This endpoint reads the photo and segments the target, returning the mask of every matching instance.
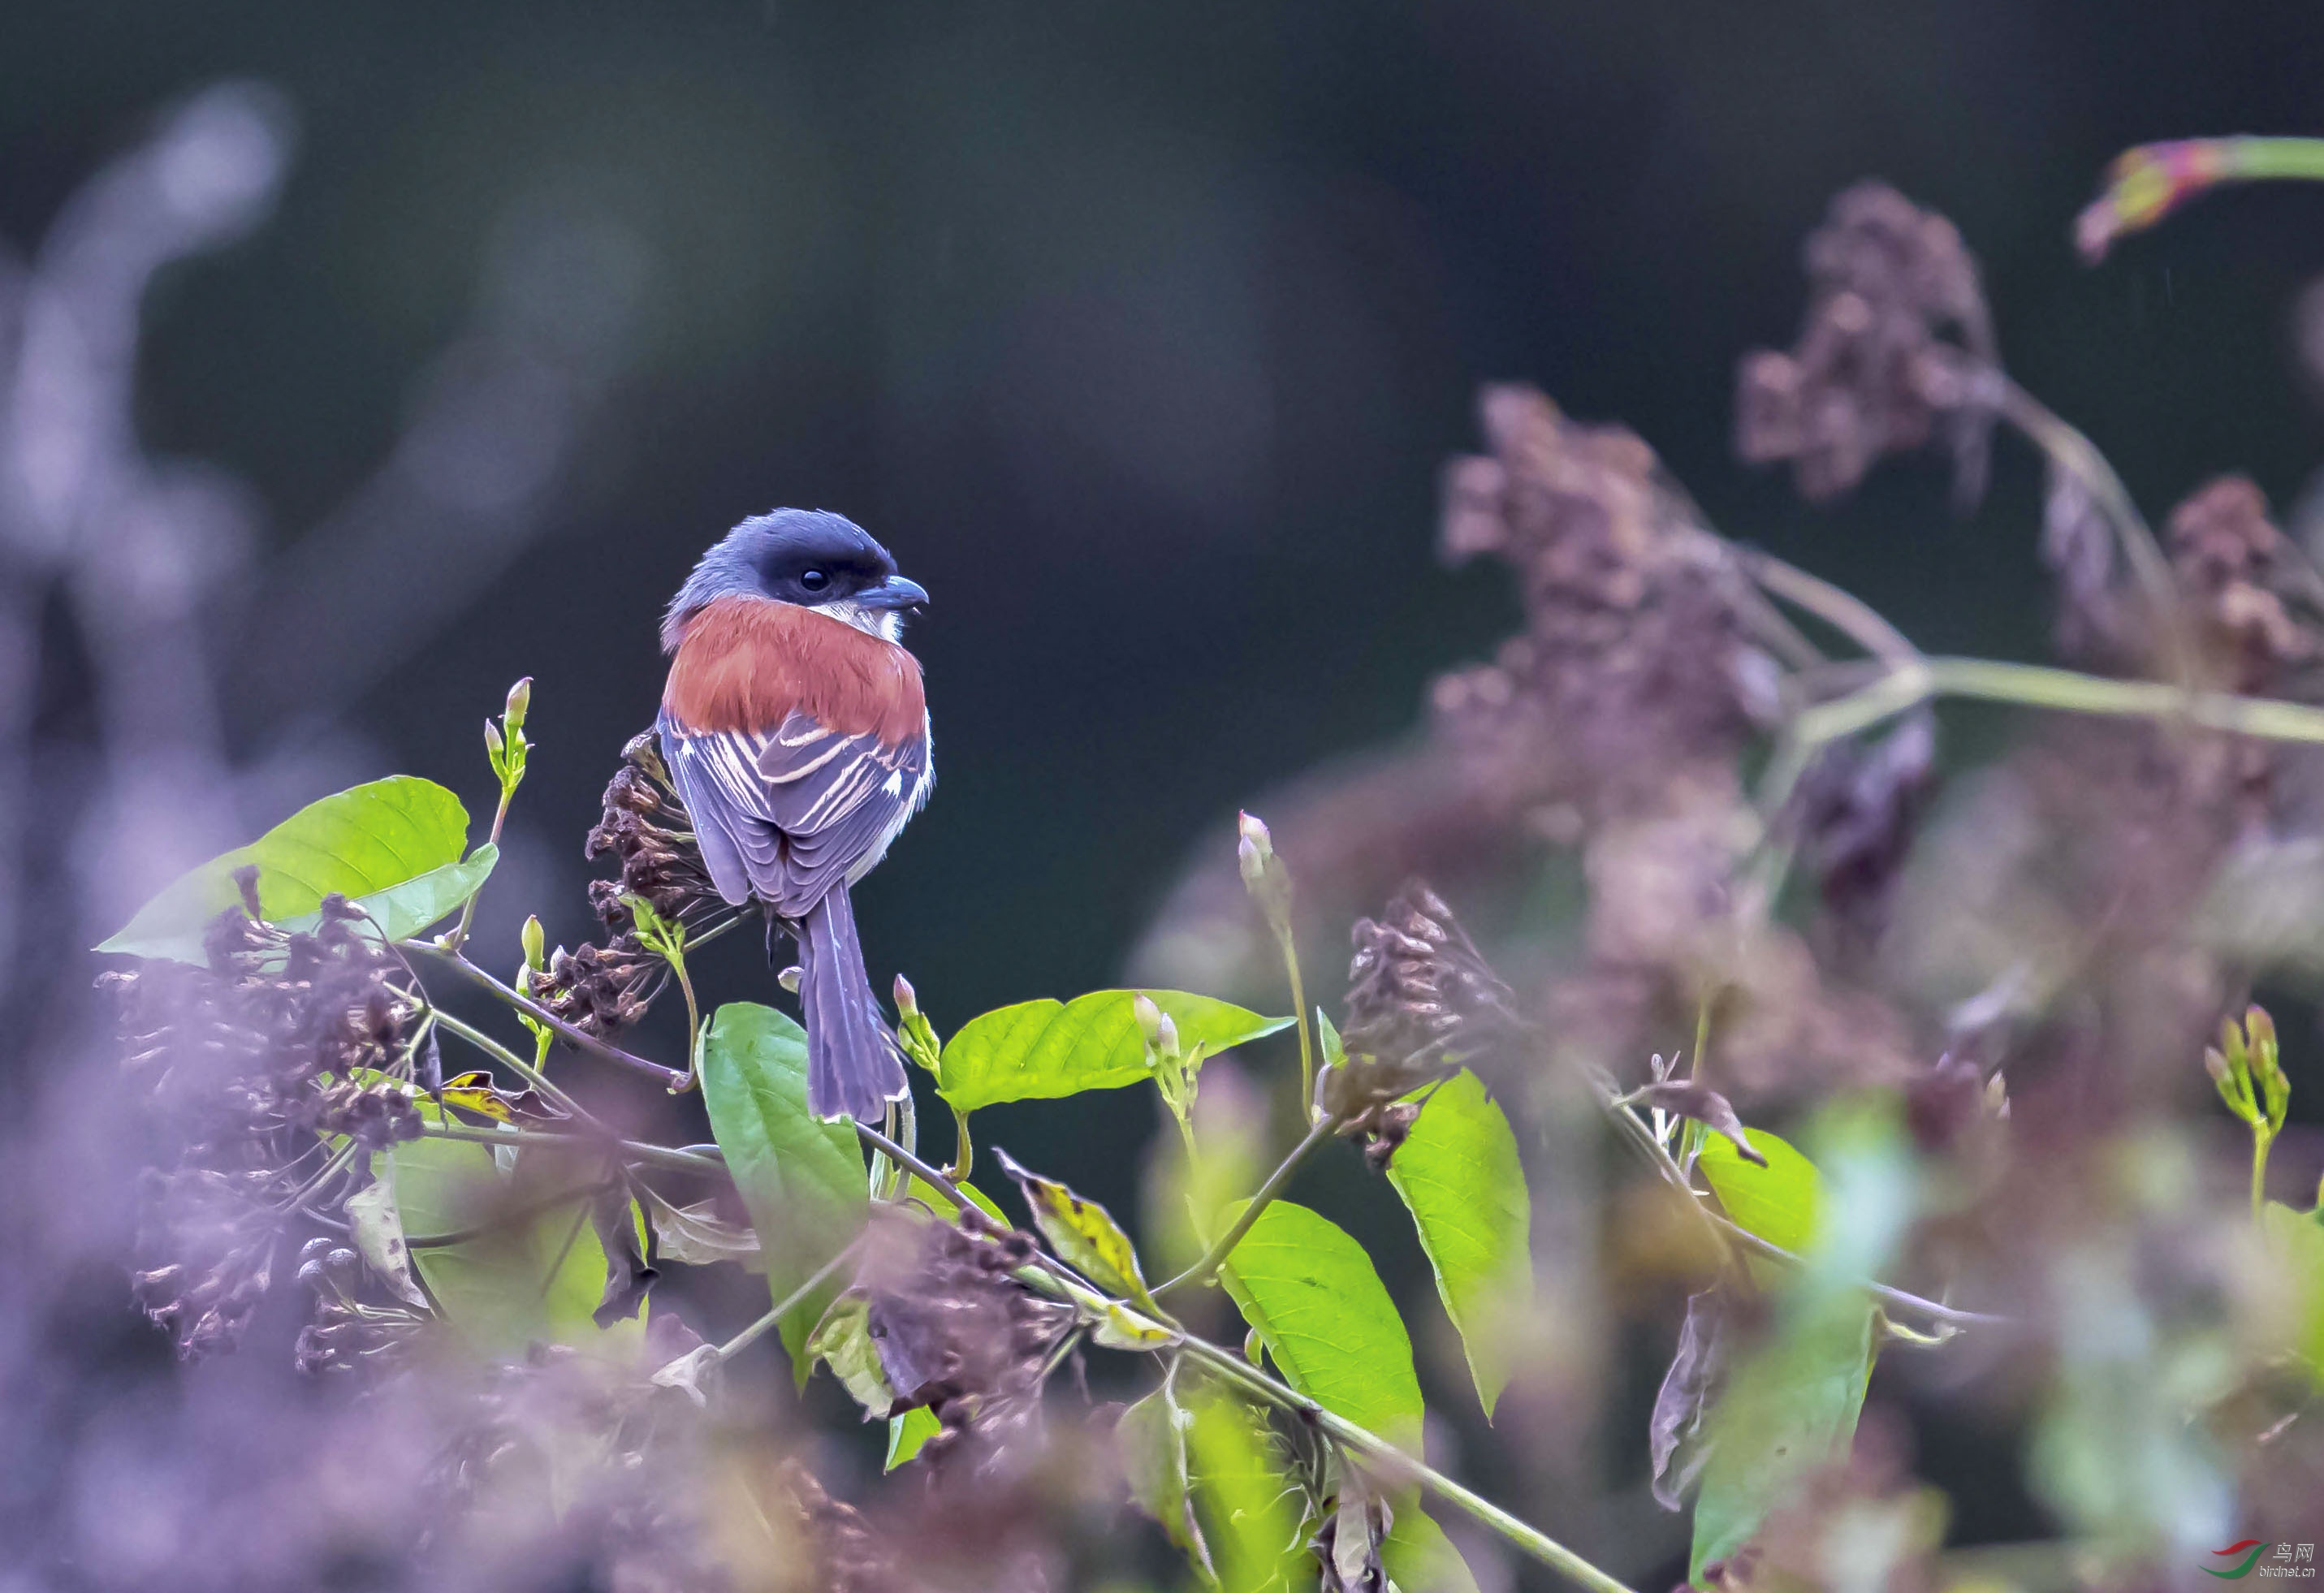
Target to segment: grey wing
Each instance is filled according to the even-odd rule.
[[[927,796],[930,753],[926,735],[887,748],[873,734],[842,735],[795,713],[776,732],[688,734],[664,715],[660,726],[667,761],[695,824],[706,865],[724,898],[736,905],[752,897],[770,902],[786,918],[798,918],[835,884],[858,878],[880,860],[896,833]]]

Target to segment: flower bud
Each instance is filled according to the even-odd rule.
[[[892,990],[893,999],[899,1017],[909,1018],[918,1013],[915,989],[900,971],[895,976]]]
[[[2207,1047],[2203,1054],[2204,1066],[2217,1085],[2224,1089],[2230,1086],[2231,1073],[2227,1059],[2215,1048]]]
[[[484,741],[491,757],[496,761],[503,755],[504,745],[500,728],[494,721],[487,719],[484,725]]]
[[[1180,1042],[1175,1021],[1167,1013],[1160,1015],[1155,1036],[1155,1044],[1158,1052],[1165,1056],[1176,1057],[1181,1054]]]
[[[787,991],[796,994],[799,990],[803,975],[802,968],[796,964],[785,968],[778,974],[778,983]]]
[[[1162,1025],[1165,1018],[1157,1005],[1147,995],[1140,993],[1134,998],[1133,1013],[1148,1048],[1157,1047]]]
[[[512,734],[521,731],[529,711],[532,685],[531,677],[521,678],[510,690],[505,702],[504,717],[508,730]]]
[[[540,921],[536,915],[528,917],[521,932],[521,939],[527,969],[539,970],[543,966],[545,952],[545,933]]]

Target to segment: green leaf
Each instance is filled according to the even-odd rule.
[[[926,1204],[937,1216],[947,1220],[956,1218],[959,1207],[941,1192],[914,1174],[908,1180],[907,1195]],[[1013,1228],[1013,1224],[992,1201],[972,1184],[954,1182],[956,1185],[981,1211],[1004,1228]]]
[[[939,1093],[964,1113],[1001,1101],[1064,1097],[1089,1090],[1121,1087],[1148,1081],[1144,1041],[1131,1008],[1137,991],[1110,990],[1086,994],[1067,1004],[1044,999],[998,1009],[971,1020],[944,1048],[940,1064]],[[1212,998],[1173,991],[1145,991],[1175,1022],[1184,1047],[1209,1056],[1278,1031],[1294,1022],[1290,1017],[1268,1018]]]
[[[1037,1226],[1049,1243],[1056,1257],[1106,1292],[1149,1307],[1152,1303],[1131,1240],[1104,1207],[1079,1196],[1064,1183],[1033,1174],[997,1149],[996,1159],[1020,1188]]]
[[[818,1120],[807,1105],[806,1042],[798,1023],[770,1008],[733,1002],[716,1010],[702,1040],[702,1091],[715,1137],[761,1238],[771,1299],[779,1303],[853,1240],[868,1215],[867,1170],[852,1124]],[[843,1285],[835,1278],[778,1324],[800,1386],[813,1368],[807,1340]]]
[[[256,840],[188,871],[146,903],[123,929],[96,948],[102,952],[202,963],[208,961],[201,944],[205,925],[242,899],[232,876],[245,865],[260,869],[257,889],[262,911],[271,922],[285,923],[313,912],[334,891],[356,901],[380,895],[459,861],[466,843],[467,815],[456,796],[444,787],[417,778],[401,776],[361,785],[309,805]],[[471,881],[465,876],[430,885],[410,900],[382,904],[401,922],[464,885],[471,891],[492,865],[487,860]],[[434,920],[432,916],[400,932],[409,934]]]
[[[350,899],[353,905],[366,913],[388,939],[398,940],[413,936],[457,911],[482,887],[498,861],[498,847],[487,842],[463,861],[443,865],[406,882]],[[310,933],[320,926],[320,910],[278,922],[284,930]]]
[[[1705,1565],[1725,1559],[1748,1544],[1768,1516],[1811,1474],[1846,1452],[1853,1437],[1869,1377],[1874,1347],[1872,1312],[1853,1291],[1830,1295],[1803,1317],[1785,1322],[1775,1342],[1742,1367],[1711,1416],[1711,1441],[1695,1506],[1689,1577],[1700,1586]]]
[[[1532,1297],[1534,1285],[1529,1248],[1529,1201],[1517,1143],[1505,1114],[1472,1073],[1464,1070],[1434,1091],[1389,1164],[1388,1179],[1411,1212],[1446,1310],[1458,1328],[1481,1404],[1489,1422],[1508,1375],[1506,1347],[1512,1341]]]
[[[1416,1489],[1393,1501],[1396,1515],[1382,1547],[1382,1565],[1401,1593],[1479,1593],[1478,1585],[1464,1561],[1445,1533],[1420,1507]]]
[[[2324,1385],[2324,1219],[2317,1212],[2299,1212],[2281,1202],[2269,1201],[2262,1211],[2262,1226],[2274,1265],[2272,1270],[2284,1308],[2278,1316],[2282,1346],[2303,1363],[2310,1379]]]
[[[586,1201],[576,1201],[511,1223],[495,1220],[524,1198],[522,1188],[571,1186],[588,1176],[582,1167],[529,1167],[523,1186],[496,1165],[490,1146],[473,1141],[426,1137],[404,1142],[374,1158],[374,1172],[390,1163],[407,1241],[475,1229],[485,1230],[455,1246],[411,1245],[410,1259],[452,1326],[476,1353],[498,1360],[515,1357],[537,1340],[588,1348],[638,1345],[644,1331],[641,1318],[597,1328],[593,1316],[604,1295],[608,1270],[604,1252],[588,1220]],[[420,1110],[432,1119],[438,1109],[423,1100]],[[535,1158],[544,1153],[530,1148],[520,1155]]]
[[[888,1418],[895,1397],[869,1327],[868,1297],[852,1290],[840,1295],[831,1305],[807,1342],[807,1355],[827,1364],[834,1375],[864,1409],[868,1418]]]
[[[918,1405],[907,1413],[889,1418],[890,1438],[884,1470],[890,1471],[917,1457],[924,1445],[940,1431],[940,1424],[931,1409]]]
[[[1133,1502],[1161,1526],[1169,1540],[1206,1577],[1215,1582],[1216,1571],[1191,1502],[1188,1441],[1194,1416],[1176,1398],[1175,1377],[1169,1377],[1155,1391],[1127,1407],[1115,1429],[1117,1450]]]
[[[1266,1209],[1233,1250],[1221,1277],[1249,1324],[1259,1334],[1277,1367],[1295,1387],[1340,1416],[1417,1454],[1424,1411],[1408,1334],[1362,1247],[1335,1224],[1305,1207],[1278,1199]]]
[[[1315,1562],[1305,1548],[1296,1492],[1275,1455],[1264,1419],[1242,1400],[1207,1387],[1189,1398],[1188,1455],[1201,1531],[1213,1556],[1222,1593],[1278,1593],[1314,1583]]]
[[[1698,1162],[1731,1220],[1749,1232],[1797,1256],[1805,1254],[1816,1238],[1824,1198],[1821,1174],[1810,1160],[1781,1137],[1758,1128],[1743,1130],[1752,1146],[1767,1158],[1764,1168],[1745,1161],[1729,1140],[1717,1137],[1706,1137]]]

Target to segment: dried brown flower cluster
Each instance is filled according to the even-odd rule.
[[[327,898],[313,933],[291,933],[256,919],[254,899],[220,916],[208,935],[210,967],[152,961],[99,981],[115,999],[129,1077],[145,1089],[156,1128],[176,1146],[173,1165],[147,1180],[136,1287],[141,1303],[188,1356],[233,1347],[272,1275],[276,1246],[297,1184],[325,1169],[322,1137],[346,1136],[365,1149],[416,1136],[420,1126],[409,1082],[385,1074],[418,1066],[408,1040],[418,1006],[400,961],[363,931],[361,919],[341,898]]]
[[[1953,457],[1957,496],[1966,503],[1982,495],[1993,414],[2000,400],[1997,353],[1975,261],[1950,220],[1918,207],[1886,185],[1867,181],[1837,196],[1823,226],[1811,235],[1804,252],[1811,295],[1800,337],[1790,352],[1759,351],[1743,360],[1738,378],[1737,445],[1742,458],[1756,463],[1791,461],[1800,493],[1812,501],[1825,501],[1853,489],[1880,457],[1942,440]]]
[[[1514,995],[1493,971],[1446,903],[1416,879],[1393,898],[1379,919],[1360,918],[1351,929],[1354,946],[1342,1037],[1345,1060],[1325,1070],[1318,1092],[1322,1108],[1342,1124],[1342,1133],[1366,1137],[1368,1158],[1376,1171],[1385,1168],[1407,1133],[1420,1108],[1399,1099],[1469,1064],[1506,1073],[1517,1064],[1528,1027],[1514,1008]]]
[[[605,1036],[641,1019],[670,977],[668,963],[639,940],[628,897],[642,898],[663,917],[695,930],[720,904],[690,829],[690,821],[667,774],[652,732],[633,739],[625,749],[624,760],[604,791],[602,818],[586,840],[585,857],[593,860],[611,853],[620,864],[619,879],[595,880],[589,887],[590,903],[608,933],[604,943],[554,951],[545,970],[527,975],[527,992],[564,1020],[589,1034]]]
[[[971,1494],[1009,1482],[1034,1464],[1043,1443],[1040,1397],[1049,1358],[1071,1321],[1070,1311],[1036,1297],[1010,1275],[1035,1256],[1031,1238],[1012,1229],[990,1237],[908,1216],[884,1216],[874,1223],[857,1284],[866,1295],[869,1330],[899,1410],[924,1406],[939,1420],[940,1431],[924,1448],[933,1487]]]

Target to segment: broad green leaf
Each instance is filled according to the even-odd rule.
[[[807,1105],[806,1042],[798,1023],[772,1008],[747,1002],[720,1007],[702,1040],[702,1094],[715,1137],[760,1237],[771,1298],[779,1303],[854,1238],[868,1215],[867,1169],[852,1124],[818,1120]],[[808,1337],[843,1285],[836,1278],[783,1318],[779,1330],[793,1360],[795,1379],[803,1386],[815,1361],[807,1351]]]
[[[1106,1292],[1150,1307],[1151,1302],[1131,1240],[1103,1206],[1078,1196],[1067,1186],[1028,1171],[1001,1150],[994,1153],[1004,1171],[1019,1184],[1038,1229],[1048,1241],[1056,1257]]]
[[[957,1216],[958,1208],[946,1195],[914,1174],[909,1179],[907,1190],[908,1197],[923,1202],[936,1216],[949,1220]],[[972,1184],[955,1184],[982,1212],[1004,1228],[1012,1228],[1013,1224],[992,1201]]]
[[[2281,1202],[2268,1202],[2262,1213],[2262,1229],[2270,1248],[2273,1278],[2281,1293],[2281,1326],[2275,1338],[2305,1365],[2311,1378],[2324,1383],[2324,1220],[2315,1212],[2301,1213]]]
[[[809,1358],[822,1360],[865,1412],[867,1418],[888,1418],[895,1398],[869,1327],[868,1298],[852,1290],[837,1297],[808,1339],[806,1349]]]
[[[1711,1416],[1711,1441],[1695,1506],[1690,1577],[1700,1585],[1704,1567],[1745,1547],[1766,1519],[1808,1476],[1846,1452],[1855,1432],[1872,1365],[1874,1316],[1860,1296],[1842,1294],[1818,1303],[1814,1309],[1784,1322],[1775,1341],[1741,1367]]]
[[[889,1418],[890,1440],[884,1469],[890,1471],[917,1457],[926,1443],[940,1431],[940,1423],[931,1410],[925,1406],[918,1406],[909,1411]]]
[[[1169,1377],[1155,1391],[1127,1407],[1115,1428],[1117,1451],[1133,1502],[1161,1526],[1168,1539],[1205,1575],[1214,1581],[1217,1575],[1190,1498],[1188,1441],[1194,1416],[1176,1397],[1175,1377]]]
[[[1820,1111],[1814,1128],[1818,1166],[1776,1137],[1748,1130],[1752,1145],[1769,1158],[1764,1170],[1740,1159],[1724,1138],[1709,1139],[1702,1156],[1714,1186],[1738,1223],[1803,1257],[1803,1267],[1785,1273],[1771,1338],[1736,1369],[1709,1419],[1708,1443],[1696,1504],[1689,1578],[1701,1586],[1705,1568],[1742,1550],[1810,1475],[1849,1452],[1877,1346],[1875,1312],[1862,1288],[1894,1255],[1918,1201],[1913,1155],[1891,1104],[1842,1100]]]
[[[532,1187],[570,1186],[587,1175],[578,1167],[552,1174],[536,1170],[521,1186],[495,1165],[490,1146],[473,1141],[428,1137],[403,1142],[374,1157],[374,1168],[390,1162],[407,1241],[479,1229],[484,1231],[454,1246],[410,1245],[413,1264],[454,1329],[477,1353],[495,1358],[514,1358],[537,1340],[582,1347],[638,1344],[644,1330],[641,1319],[598,1329],[593,1316],[604,1294],[608,1268],[604,1250],[588,1220],[586,1202],[578,1201],[511,1223],[495,1220]],[[420,1109],[431,1119],[438,1109],[423,1100]]]
[[[1489,1421],[1508,1378],[1507,1349],[1532,1297],[1528,1194],[1515,1138],[1505,1114],[1473,1073],[1464,1070],[1433,1092],[1389,1165],[1388,1179],[1411,1212],[1446,1309],[1460,1331],[1478,1394]]]
[[[1189,1395],[1188,1456],[1201,1532],[1212,1555],[1222,1593],[1280,1593],[1314,1585],[1316,1567],[1305,1546],[1296,1494],[1273,1450],[1263,1418],[1243,1401],[1207,1386]]]
[[[998,1009],[971,1020],[943,1049],[939,1089],[945,1100],[964,1112],[1002,1101],[1070,1096],[1086,1090],[1117,1088],[1148,1080],[1143,1036],[1131,1009],[1138,991],[1107,990],[1084,995],[1068,1004],[1044,999]],[[1144,991],[1173,1019],[1184,1047],[1209,1056],[1273,1033],[1291,1024],[1292,1018],[1266,1018],[1225,1002],[1180,991]]]
[[[1744,1131],[1753,1147],[1768,1159],[1765,1168],[1744,1160],[1729,1139],[1714,1136],[1706,1137],[1698,1162],[1729,1218],[1744,1229],[1797,1256],[1804,1254],[1815,1240],[1823,1198],[1821,1177],[1812,1162],[1784,1139],[1765,1130],[1748,1128]]]
[[[452,792],[424,779],[401,776],[361,785],[309,805],[256,840],[188,871],[146,903],[123,929],[96,948],[102,952],[205,963],[202,931],[220,913],[242,900],[232,876],[244,866],[258,867],[257,890],[262,912],[272,922],[285,923],[312,913],[334,891],[356,901],[380,896],[459,861],[466,845],[468,815]],[[400,925],[456,890],[472,890],[492,865],[479,852],[480,870],[430,885],[374,909],[394,913]],[[400,931],[411,934],[449,908]]]
[[[408,881],[375,892],[350,898],[352,905],[365,912],[387,938],[393,940],[413,936],[458,910],[483,885],[497,862],[498,847],[487,842],[463,861],[443,865]],[[320,909],[280,922],[280,927],[294,932],[311,932],[320,926]]]
[[[1335,1224],[1304,1206],[1279,1200],[1268,1205],[1232,1252],[1221,1277],[1232,1298],[1290,1384],[1333,1413],[1417,1455],[1424,1411],[1408,1334],[1362,1247]]]
[[[1478,1585],[1464,1561],[1445,1533],[1420,1507],[1416,1490],[1411,1490],[1394,1502],[1396,1515],[1382,1547],[1383,1568],[1402,1593],[1479,1593]]]

